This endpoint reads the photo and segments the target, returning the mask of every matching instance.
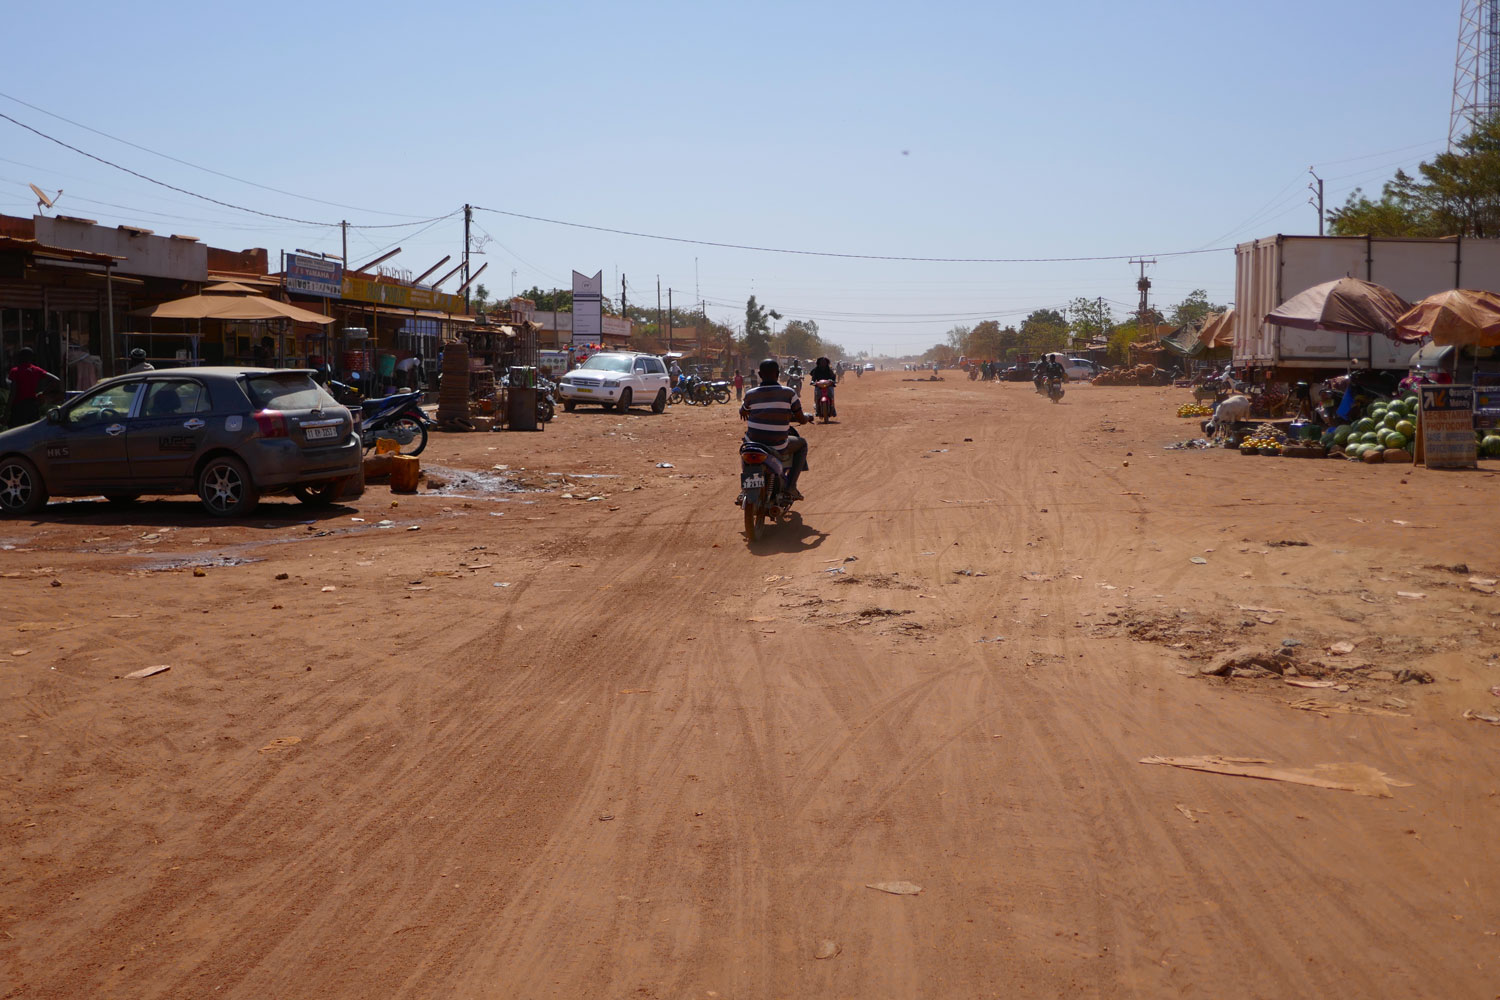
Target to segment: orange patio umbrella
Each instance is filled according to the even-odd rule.
[[[1422,300],[1398,318],[1396,339],[1413,343],[1429,336],[1437,345],[1478,346],[1488,347],[1500,345],[1500,295],[1485,290],[1455,289],[1437,293]]]

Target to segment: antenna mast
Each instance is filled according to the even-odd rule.
[[[1481,121],[1500,111],[1500,0],[1462,0],[1455,67],[1453,95],[1450,114],[1449,145],[1450,149],[1460,141]]]

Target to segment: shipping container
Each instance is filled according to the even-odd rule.
[[[1362,237],[1275,236],[1240,244],[1236,249],[1236,304],[1233,362],[1238,366],[1266,369],[1290,369],[1298,375],[1309,370],[1340,371],[1355,368],[1405,370],[1417,347],[1384,337],[1293,329],[1263,322],[1264,316],[1285,300],[1314,285],[1351,275],[1383,285],[1412,303],[1436,292],[1459,287],[1500,291],[1500,239],[1385,239]]]

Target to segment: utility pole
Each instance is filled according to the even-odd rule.
[[[464,282],[465,312],[468,312],[470,297],[468,286],[470,275],[470,231],[472,216],[472,205],[464,204],[464,237],[463,260],[462,266]]]
[[[626,280],[626,275],[622,273],[620,282],[621,286],[621,317],[626,318],[627,295]]]
[[[1137,325],[1138,331],[1144,331],[1149,310],[1149,291],[1151,287],[1151,282],[1145,275],[1145,266],[1157,263],[1154,258],[1149,260],[1132,258],[1128,263],[1140,265],[1140,275],[1137,285],[1140,295],[1139,304],[1137,312]],[[1099,312],[1102,327],[1102,296],[1099,301]]]
[[[1318,215],[1318,234],[1321,238],[1324,234],[1324,181],[1317,176],[1313,167],[1309,167],[1308,171],[1315,181],[1308,184],[1308,189],[1314,193],[1309,199],[1309,203],[1316,208]]]
[[[348,267],[347,246],[348,224],[347,220],[343,220],[340,224],[342,232],[342,266],[346,272]]]
[[[661,292],[660,279],[658,274],[656,283],[657,301],[658,337],[660,337],[664,329],[662,323]]]
[[[673,351],[673,318],[672,295],[672,290],[669,286],[668,293],[667,332],[669,353]]]

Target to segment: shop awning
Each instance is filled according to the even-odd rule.
[[[257,295],[223,294],[200,294],[166,302],[155,306],[134,310],[130,315],[160,319],[209,319],[251,321],[264,321],[287,319],[297,322],[325,325],[336,322],[334,317],[326,316]]]

